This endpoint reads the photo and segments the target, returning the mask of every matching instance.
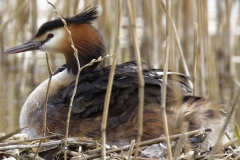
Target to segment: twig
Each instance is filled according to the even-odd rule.
[[[236,137],[234,138],[222,145],[223,148],[225,148],[237,142],[238,142],[238,138]]]
[[[31,145],[30,144],[24,145],[12,145],[8,146],[0,147],[0,151],[8,150],[17,149],[30,149],[34,148],[39,147],[39,143]],[[49,146],[50,144],[53,145],[58,145],[62,143],[62,141],[60,140],[57,141],[44,143],[41,144],[41,147]]]
[[[103,147],[95,149],[91,150],[88,150],[84,152],[84,154],[91,155],[96,154],[101,152]]]
[[[221,127],[221,131],[220,131],[216,142],[215,143],[213,150],[211,153],[210,158],[209,156],[209,160],[212,160],[213,158],[213,156],[218,149],[219,145],[219,144],[226,129],[232,116],[233,112],[234,112],[237,105],[236,104],[239,98],[240,93],[240,89],[239,87],[233,98],[231,106],[231,109],[228,115],[222,128]]]
[[[71,33],[68,28],[67,25],[66,21],[60,16],[56,9],[55,5],[47,0],[47,1],[53,8],[53,10],[61,21],[63,22],[65,30],[67,31],[68,35],[69,41],[74,52],[74,57],[76,58],[78,70],[76,77],[75,84],[73,91],[72,97],[71,97],[69,106],[67,119],[66,124],[66,138],[68,138],[69,126],[70,120],[73,101],[76,93],[78,82],[78,81],[80,74],[81,70],[80,69],[80,63],[78,59],[78,52],[73,43],[72,36],[71,38]],[[67,154],[65,151],[64,158],[66,160],[67,155],[66,157],[66,153]]]
[[[85,65],[80,68],[80,71],[83,69],[92,65],[95,63],[105,60],[105,59],[113,57],[113,55],[109,55],[107,54],[106,56],[102,57],[101,56],[97,59],[93,59],[92,61]]]
[[[168,159],[172,159],[171,145],[170,143],[168,127],[166,111],[165,109],[166,107],[166,96],[167,92],[166,88],[167,82],[167,73],[168,69],[169,53],[169,47],[170,29],[170,21],[169,23],[170,17],[170,1],[166,1],[166,49],[165,56],[164,67],[163,78],[161,88],[161,105],[160,107],[162,108],[163,112],[162,111],[164,126],[164,131],[166,138],[166,142],[168,155]]]
[[[30,139],[19,141],[10,142],[0,143],[0,147],[4,146],[17,144],[27,142],[31,142],[45,139],[57,137],[59,135],[52,135],[50,136],[42,137],[38,138]]]
[[[68,150],[66,151],[68,155],[75,156],[80,156],[82,154],[74,151]],[[64,149],[63,154],[65,151]]]
[[[114,53],[113,60],[113,64],[112,64],[110,73],[108,83],[107,89],[105,97],[103,113],[102,120],[101,130],[102,132],[102,158],[105,159],[106,159],[106,130],[108,114],[110,98],[111,96],[112,86],[114,78],[115,69],[116,67],[118,54],[119,52],[120,43],[120,39],[121,21],[121,0],[118,0],[118,21],[117,38],[116,47]]]
[[[6,139],[11,137],[16,134],[20,132],[24,129],[26,128],[20,128],[22,129],[17,129],[17,130],[8,134],[1,137],[0,138],[0,142]]]
[[[143,129],[143,114],[144,96],[144,88],[145,84],[142,71],[141,62],[140,52],[139,49],[138,38],[136,30],[136,24],[133,15],[132,6],[130,0],[127,0],[127,3],[129,15],[130,23],[132,27],[133,36],[134,44],[135,57],[137,61],[138,71],[139,86],[138,93],[139,100],[138,117],[138,130],[137,139],[137,143],[134,155],[135,158],[135,160],[138,155],[139,144],[141,140]]]

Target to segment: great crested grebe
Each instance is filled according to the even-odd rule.
[[[65,134],[65,128],[69,103],[71,98],[77,71],[77,62],[75,58],[66,32],[60,19],[56,19],[45,23],[41,26],[33,39],[28,42],[7,50],[2,54],[10,54],[33,50],[48,51],[50,54],[61,53],[65,56],[66,62],[66,69],[55,74],[52,78],[47,109],[47,127],[49,132],[56,133]],[[166,107],[169,129],[171,134],[180,133],[182,120],[189,122],[189,130],[204,128],[210,128],[213,130],[201,144],[202,149],[207,149],[214,144],[219,129],[223,124],[225,113],[221,105],[199,97],[192,96],[192,89],[189,85],[190,78],[182,74],[174,72],[168,72]],[[107,129],[107,140],[109,144],[114,144],[119,146],[127,144],[137,136],[138,84],[137,64],[132,61],[117,65],[115,72],[112,92],[111,96]],[[110,69],[110,67],[104,67],[103,61],[93,65],[82,70],[79,80],[77,91],[73,104],[73,108],[70,122],[69,135],[90,137],[98,140],[101,136],[101,123],[103,107]],[[105,45],[100,33],[90,23],[97,18],[97,12],[96,8],[89,8],[76,16],[65,19],[72,34],[74,44],[78,51],[78,56],[81,66],[85,65],[91,61],[105,55]],[[163,72],[159,69],[150,69],[145,63],[141,63],[145,82],[144,113],[143,132],[142,141],[161,136],[164,132],[162,116],[162,111],[159,106],[161,102],[160,90],[162,81]],[[48,80],[48,78],[36,88],[29,96],[22,108],[20,116],[20,128],[27,127],[23,132],[28,134],[29,138],[33,138],[42,136],[43,121],[43,109]]]

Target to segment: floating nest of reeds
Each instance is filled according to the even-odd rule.
[[[75,137],[65,138],[59,135],[53,135],[36,139],[28,139],[27,134],[18,134],[22,130],[18,130],[14,132],[6,135],[2,134],[0,137],[0,159],[17,160],[34,159],[38,160],[49,159],[64,159],[64,154],[68,159],[73,160],[98,159],[102,159],[102,146],[100,142],[92,140],[92,139]],[[172,148],[172,155],[176,159],[192,159],[203,160],[211,158],[218,159],[240,159],[240,148],[234,144],[237,142],[237,138],[232,139],[227,143],[222,146],[219,146],[219,152],[212,154],[212,150],[206,151],[199,149],[197,144],[191,145],[188,143],[192,137],[201,136],[207,136],[207,133],[211,131],[210,130],[203,129],[189,132],[187,132],[183,135],[179,134],[170,136]],[[163,136],[158,138],[146,141],[141,142],[139,147],[137,160],[158,159],[168,159],[168,153],[167,148],[165,144],[165,137]],[[130,144],[125,146],[119,147],[108,145],[106,145],[106,154],[107,159],[133,159],[135,150],[134,151],[135,141],[133,140]],[[185,142],[181,140],[181,138],[188,139]]]

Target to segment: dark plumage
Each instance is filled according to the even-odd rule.
[[[79,114],[79,117],[84,118],[94,113],[99,112],[101,113],[103,109],[104,99],[106,92],[108,80],[109,79],[110,67],[107,67],[81,76],[79,79],[77,90],[72,110],[73,114]],[[122,113],[130,107],[133,106],[137,106],[138,102],[138,89],[139,85],[138,81],[137,67],[136,62],[133,61],[117,65],[115,72],[110,103],[110,115],[117,115]],[[162,75],[158,75],[164,73],[160,70],[156,70],[150,69],[147,65],[143,63],[143,72],[145,83],[145,104],[154,103],[159,103],[160,105],[161,99],[160,91],[161,85]],[[189,77],[179,74],[173,73],[168,76],[167,99],[167,103],[168,102],[176,100],[181,100],[184,95],[192,95],[192,90],[188,84]],[[52,97],[53,106],[60,103],[63,107],[68,107],[72,93],[75,83],[73,82],[70,86],[60,92],[56,96]]]

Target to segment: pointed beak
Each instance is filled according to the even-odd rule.
[[[41,47],[42,43],[38,41],[32,41],[22,44],[19,45],[9,49],[3,52],[2,54],[13,54],[27,51],[36,50],[37,50]]]

